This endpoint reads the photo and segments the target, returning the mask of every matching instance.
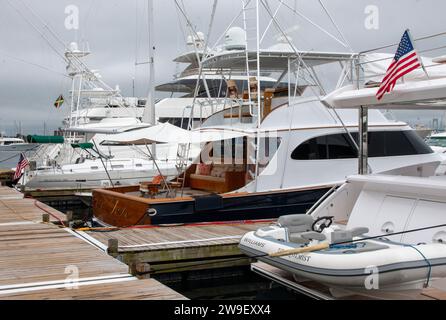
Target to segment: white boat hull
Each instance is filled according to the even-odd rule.
[[[9,145],[0,145],[0,153],[3,152],[17,152],[15,153],[25,152],[33,150],[37,147],[37,144],[13,144]]]
[[[112,186],[110,179],[114,186],[121,185],[121,186],[138,184],[143,181],[149,181],[154,177],[161,174],[153,163],[145,164],[139,168],[134,165],[120,169],[111,169],[109,165],[106,172],[97,159],[95,162],[91,162],[95,164],[96,170],[91,170],[90,161],[85,168],[76,168],[76,165],[64,166],[63,169],[47,169],[42,171],[38,171],[27,172],[22,181],[26,191],[41,190],[78,190]],[[159,166],[161,173],[169,179],[175,177],[178,172],[173,162],[159,162]]]
[[[271,257],[267,254],[299,247],[288,242],[283,242],[256,236],[254,232],[250,232],[243,237],[240,243],[240,248],[244,253],[261,261],[292,273],[295,277],[307,279],[327,284],[333,287],[367,289],[367,285],[373,287],[373,276],[378,282],[378,289],[387,289],[395,287],[400,288],[404,286],[408,289],[420,288],[429,279],[446,277],[446,244],[431,244],[415,246],[408,246],[376,241],[368,241],[375,245],[384,245],[388,248],[378,250],[355,253],[348,253],[349,249],[331,249],[323,251],[280,257]],[[421,253],[425,256],[429,263],[422,257]]]

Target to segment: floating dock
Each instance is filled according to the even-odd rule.
[[[290,273],[262,262],[256,262],[251,264],[251,270],[261,276],[277,283],[287,288],[304,295],[319,300],[446,300],[446,279],[436,280],[431,283],[431,287],[421,290],[385,291],[364,290],[360,292],[351,292],[340,289],[336,290],[332,290],[328,287],[318,282],[305,280],[295,281]]]
[[[130,266],[132,274],[140,277],[149,276],[153,274],[182,272],[186,271],[232,267],[250,266],[251,261],[248,257],[242,254],[238,247],[239,241],[244,234],[270,224],[271,221],[247,221],[243,222],[196,224],[179,226],[138,228],[124,229],[108,232],[99,232],[87,231],[78,233],[94,243],[110,254]]]
[[[99,247],[83,238],[70,229],[57,224],[64,223],[65,215],[33,199],[25,199],[22,194],[10,188],[0,187],[0,272],[0,299],[31,299],[35,300],[60,299],[183,299],[186,298],[153,279],[140,280],[130,274],[128,266],[112,257]],[[47,222],[42,222],[42,215]]]

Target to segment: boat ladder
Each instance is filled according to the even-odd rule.
[[[190,143],[180,143],[178,144],[177,153],[176,163],[177,175],[177,182],[181,182],[183,187],[187,168],[190,149]]]

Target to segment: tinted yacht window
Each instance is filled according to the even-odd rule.
[[[369,157],[380,157],[399,156],[434,153],[414,131],[385,131],[383,132],[369,132],[369,142],[368,149]],[[316,160],[339,159],[347,159],[356,158],[358,153],[350,137],[346,134],[338,134],[319,137],[308,140],[296,148],[291,154],[291,158],[295,160]],[[358,144],[358,133],[351,133],[354,139]]]
[[[328,157],[330,159],[344,159],[353,158],[357,157],[356,149],[347,134],[340,134],[336,135],[332,135],[327,137]]]

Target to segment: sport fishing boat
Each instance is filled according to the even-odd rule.
[[[276,224],[247,234],[240,241],[240,249],[248,255],[292,274],[298,282],[313,280],[329,287],[332,293],[363,291],[378,297],[385,291],[414,290],[418,292],[426,288],[446,289],[443,281],[446,276],[446,222],[444,215],[446,204],[446,175],[437,175],[442,158],[430,163],[421,163],[377,174],[367,174],[367,158],[373,148],[365,139],[360,146],[359,167],[363,174],[349,177],[343,185],[329,191],[304,215],[291,215],[280,217]],[[375,98],[377,88],[345,87],[329,96],[330,103],[340,110],[362,109],[360,121],[366,124],[370,110],[376,108],[391,109],[446,109],[444,89],[446,85],[446,78],[436,71],[444,71],[444,58],[439,63],[428,65],[435,71],[420,75],[417,81],[398,82],[390,92],[380,101]],[[360,130],[360,137],[371,137],[370,127],[363,125]]]
[[[72,93],[70,116],[64,120],[66,136],[66,143],[41,146],[39,152],[30,161],[34,164],[26,171],[22,182],[27,192],[66,190],[89,190],[95,187],[130,185],[149,179],[161,174],[171,178],[179,173],[178,169],[183,169],[184,165],[178,166],[179,162],[186,162],[190,165],[200,152],[199,146],[190,145],[187,149],[187,159],[178,160],[179,154],[185,148],[172,141],[156,146],[156,157],[158,164],[149,165],[152,159],[145,146],[130,145],[119,143],[104,143],[103,134],[116,134],[130,132],[136,134],[153,125],[142,121],[151,111],[144,99],[120,96],[119,88],[112,89],[105,84],[98,72],[86,68],[85,64],[80,64],[79,60],[89,55],[89,51],[79,50],[77,43],[72,43],[65,55],[69,62],[68,73],[73,79],[73,88],[78,88]],[[205,40],[200,32],[187,40],[188,51],[175,58],[174,62],[187,64],[185,70],[175,77],[173,81],[159,85],[155,89],[161,92],[169,92],[171,96],[157,101],[155,108],[155,124],[170,124],[186,129],[199,127],[213,114],[232,107],[226,96],[228,90],[226,78],[243,90],[249,86],[249,77],[239,72],[227,73],[219,73],[211,68],[203,68],[199,76],[199,59],[204,53]],[[238,28],[230,28],[226,34],[224,45],[218,51],[208,52],[210,56],[216,53],[232,52],[242,45],[235,40],[245,37],[243,31]],[[72,148],[70,144],[76,144],[81,142],[91,142],[103,157],[93,156],[82,148]],[[280,89],[289,86],[267,75],[261,75],[262,88],[275,85]],[[76,87],[80,77],[84,78],[82,87]]]
[[[288,45],[278,50],[272,48],[252,51],[247,49],[216,54],[201,63],[204,67],[228,70],[237,69],[260,75],[264,69],[295,80],[295,87],[279,90],[267,87],[262,93],[256,77],[253,84],[232,109],[214,114],[200,128],[202,141],[204,153],[180,178],[181,192],[179,197],[166,197],[151,194],[151,198],[138,197],[141,186],[123,189],[94,190],[93,195],[93,211],[96,218],[105,224],[118,226],[224,220],[264,219],[275,218],[289,214],[305,214],[331,187],[343,184],[347,177],[358,172],[358,155],[361,160],[360,173],[378,173],[418,165],[441,162],[443,157],[433,151],[407,124],[387,119],[379,110],[392,105],[398,108],[408,107],[407,101],[414,101],[411,108],[418,108],[423,103],[435,107],[430,101],[444,97],[446,85],[446,71],[443,64],[431,61],[430,77],[417,71],[405,78],[405,82],[396,84],[393,92],[377,101],[376,95],[379,84],[374,79],[382,79],[381,69],[393,56],[385,55],[298,51],[289,40]],[[316,68],[339,62],[342,68],[337,87],[328,94],[318,79]],[[228,137],[207,136],[207,131],[219,132]],[[146,136],[146,140],[163,142],[161,137]],[[122,141],[136,143],[139,139],[123,137]],[[365,126],[369,132],[366,136],[363,131]],[[303,97],[310,89],[312,94]]]
[[[106,225],[119,226],[224,220],[267,219],[295,213],[304,213],[332,187],[343,183],[348,176],[357,172],[357,164],[359,136],[358,115],[357,110],[334,110],[326,105],[323,97],[309,97],[293,96],[285,89],[267,88],[256,97],[261,97],[259,103],[253,105],[249,98],[237,100],[230,109],[214,114],[203,123],[202,127],[191,132],[200,138],[189,140],[187,132],[179,133],[173,138],[185,144],[200,143],[205,153],[179,177],[180,188],[178,197],[169,197],[154,195],[149,198],[139,196],[141,185],[129,188],[113,188],[93,191],[93,211],[97,220]],[[389,120],[378,110],[369,110],[370,147],[369,170],[375,173],[422,163],[429,163],[441,160],[407,124]],[[286,70],[289,60],[301,57],[306,65],[312,66],[341,61],[349,65],[352,54],[313,52],[278,52],[266,51],[259,54],[266,69]],[[228,68],[231,64],[241,65],[242,52],[234,52],[213,56],[208,63],[217,68]],[[111,136],[107,139],[133,144],[154,142],[167,143],[171,139],[147,134],[140,137],[120,136]]]
[[[171,183],[178,185],[178,196],[152,193],[147,197],[141,196],[141,190],[147,189],[143,184],[127,188],[113,188],[93,191],[93,211],[96,219],[105,225],[120,226],[225,220],[264,219],[275,218],[288,214],[304,213],[332,187],[343,183],[347,177],[358,172],[357,157],[364,138],[358,133],[365,122],[369,129],[369,161],[365,171],[377,173],[414,165],[440,161],[440,156],[432,151],[420,137],[405,123],[389,120],[378,110],[369,110],[367,121],[360,123],[358,110],[336,108],[351,96],[357,99],[353,105],[368,105],[371,101],[376,102],[376,89],[363,82],[364,73],[374,71],[373,58],[365,54],[307,51],[297,50],[288,34],[282,34],[285,43],[279,47],[260,49],[260,39],[258,33],[253,38],[247,33],[238,49],[227,52],[216,53],[202,61],[200,67],[207,69],[244,72],[251,77],[250,86],[244,91],[228,83],[227,97],[231,107],[211,115],[195,133],[200,138],[183,141],[180,136],[189,137],[185,132],[174,138],[185,144],[200,143],[203,150],[199,158]],[[335,90],[326,91],[316,70],[330,65],[341,65],[341,74]],[[155,142],[166,143],[171,139],[149,135],[138,137],[109,137],[113,140],[131,144]],[[278,81],[288,78],[288,88],[271,87],[262,89],[261,77],[264,73],[279,74]],[[403,86],[416,88],[424,82],[417,79],[408,79]],[[444,84],[446,73],[441,69],[437,76]],[[255,3],[252,8],[244,8],[246,14],[257,12]],[[354,73],[356,65],[361,65],[365,71]],[[445,88],[433,86],[426,90],[435,88],[439,92]],[[271,14],[272,23],[280,25]],[[365,99],[363,91],[370,95]],[[361,91],[355,88],[359,83]],[[382,102],[388,102],[389,95]]]

